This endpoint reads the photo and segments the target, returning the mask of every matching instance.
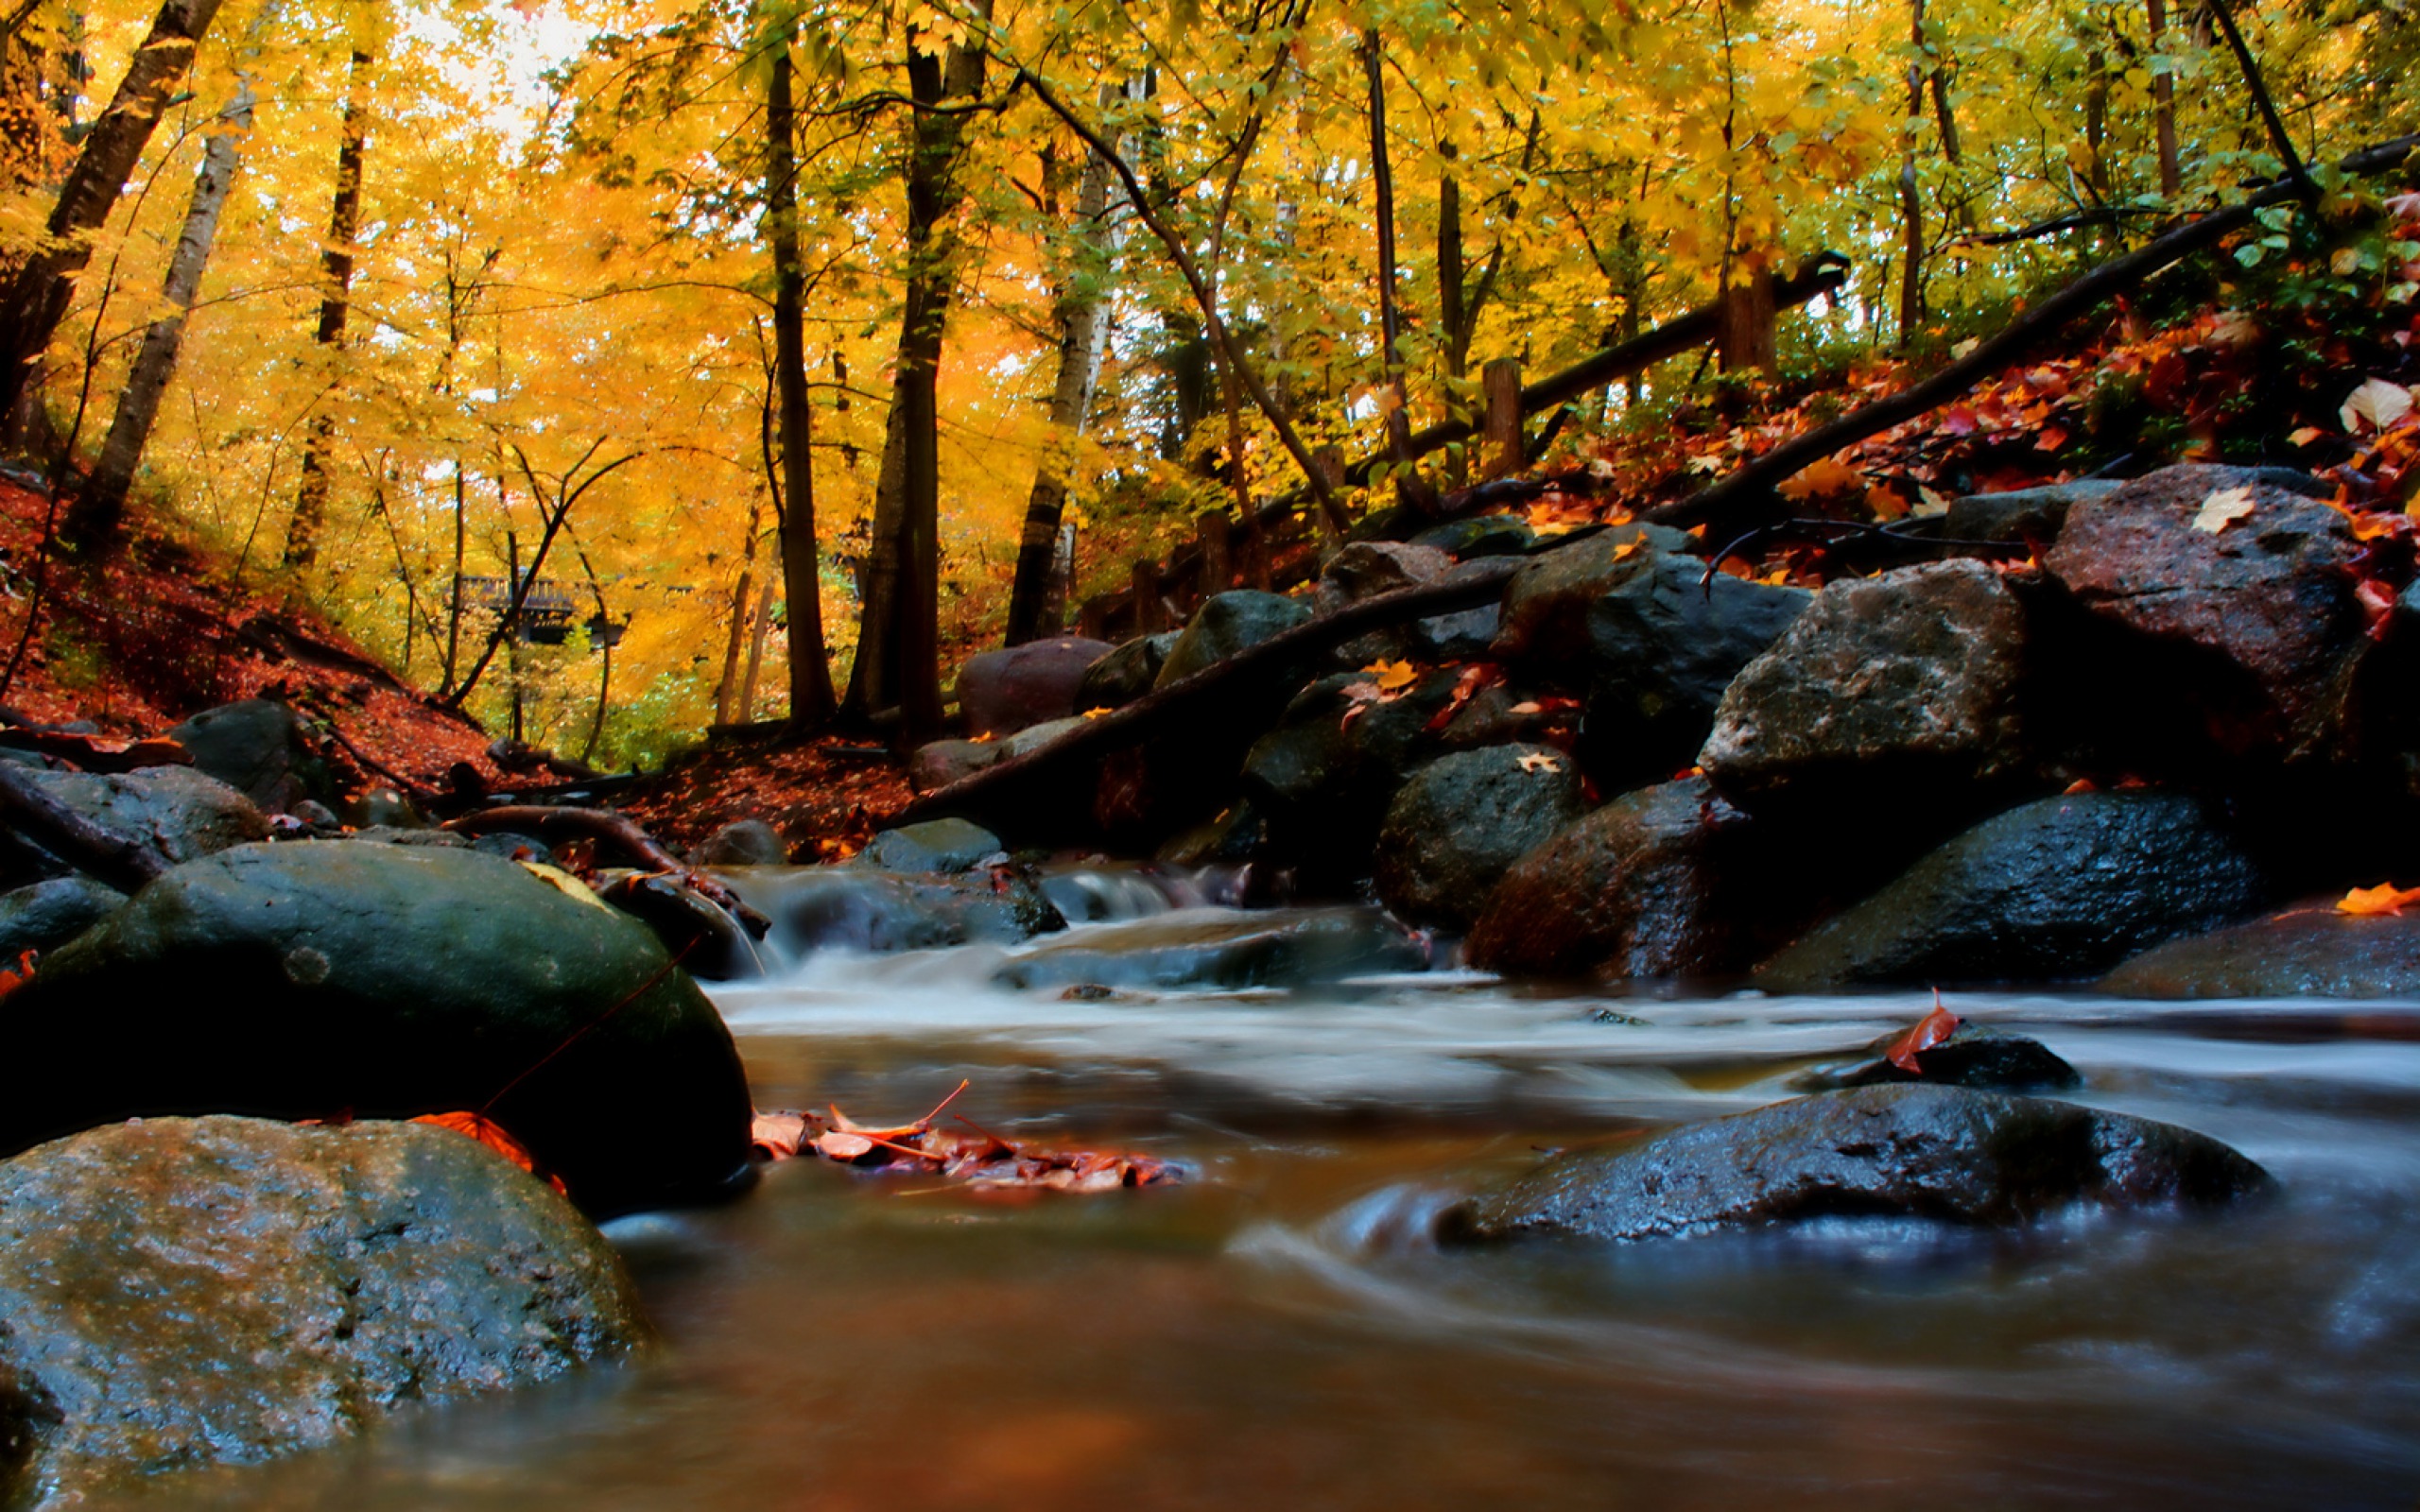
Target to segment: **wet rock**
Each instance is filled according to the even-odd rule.
[[[1267,825],[1248,799],[1239,799],[1219,813],[1168,839],[1154,854],[1155,860],[1166,865],[1189,868],[1251,861],[1267,843]]]
[[[751,818],[734,821],[720,827],[699,847],[692,860],[699,866],[778,866],[789,863],[788,848],[777,830],[764,820]]]
[[[1226,910],[1185,910],[1094,929],[1044,945],[1000,967],[994,980],[1018,989],[1056,988],[1078,985],[1121,988],[1239,988],[1298,987],[1372,973],[1424,970],[1429,962],[1425,941],[1372,908],[1270,910],[1241,915]]]
[[[2118,967],[2100,984],[2104,991],[2131,997],[2176,999],[2323,997],[2420,999],[2420,913],[2362,917],[2337,914],[2332,898],[2305,902],[2277,915],[2161,945]]]
[[[1080,715],[1029,727],[996,743],[999,760],[1011,760],[1038,750],[1070,730],[1080,728],[1086,721]]]
[[[271,1458],[352,1437],[394,1409],[530,1385],[631,1354],[649,1339],[635,1292],[612,1248],[562,1197],[470,1138],[430,1126],[379,1122],[314,1128],[233,1117],[157,1119],[94,1129],[0,1163],[0,1441],[17,1452],[0,1469],[0,1496],[9,1505],[78,1503],[166,1470]]]
[[[1676,1129],[1637,1144],[1558,1157],[1528,1175],[1478,1194],[1446,1215],[1444,1233],[1466,1242],[1561,1235],[1605,1241],[1631,1241],[1840,1216],[1896,1216],[2000,1228],[2027,1223],[2081,1204],[2117,1210],[2224,1204],[2270,1185],[2261,1168],[2222,1143],[2187,1129],[2055,1101],[1938,1086],[1901,1084],[1821,1094]]]
[[[1167,657],[1179,639],[1182,632],[1170,631],[1137,638],[1124,643],[1091,665],[1080,680],[1075,702],[1077,713],[1094,708],[1119,708],[1151,690]]]
[[[339,817],[355,828],[421,829],[427,827],[428,820],[406,796],[391,788],[375,788],[346,801],[339,807]]]
[[[300,721],[288,707],[272,699],[245,699],[201,712],[163,732],[191,754],[196,769],[238,790],[266,811],[282,812],[306,797],[325,795],[330,789],[325,766],[311,748]]]
[[[191,767],[158,766],[122,774],[93,774],[64,770],[30,773],[31,780],[49,796],[112,835],[146,849],[173,864],[268,836],[269,827],[266,815],[240,792]],[[10,835],[11,842],[42,871],[54,875],[68,869],[28,842]]]
[[[1474,966],[1512,975],[1616,978],[1724,975],[1746,971],[1804,919],[1816,899],[1789,860],[1788,846],[1765,843],[1764,827],[1715,795],[1703,779],[1687,779],[1629,793],[1569,825],[1514,863],[1486,902],[1464,949]]]
[[[1582,812],[1579,776],[1569,756],[1546,747],[1507,745],[1447,755],[1419,769],[1394,798],[1379,833],[1375,874],[1380,897],[1397,916],[1414,923],[1466,928],[1483,908],[1488,897],[1514,863],[1550,838]]]
[[[1089,669],[1116,648],[1107,643],[1077,637],[1058,637],[977,654],[967,661],[957,679],[957,697],[969,734],[1005,734],[1080,713],[1079,691]]]
[[[946,738],[919,747],[908,759],[907,776],[911,790],[919,794],[928,793],[988,767],[1002,757],[1002,743]]]
[[[106,920],[48,958],[35,980],[0,1004],[0,1033],[9,1051],[0,1080],[0,1148],[15,1149],[109,1119],[169,1113],[241,1111],[288,1117],[388,1116],[482,1108],[520,1137],[591,1211],[617,1211],[715,1194],[746,1171],[751,1104],[737,1055],[718,1015],[646,929],[573,883],[471,850],[339,840],[244,846],[188,863],[148,885]]]
[[[2030,763],[2019,702],[2027,644],[2027,619],[2014,593],[1993,568],[1968,559],[1900,569],[1872,579],[1841,579],[1824,587],[1775,644],[1743,668],[1725,693],[1698,762],[1719,789],[1751,809],[1803,799],[1840,803],[1870,798],[1896,807],[1963,804],[2024,773]]]
[[[499,830],[483,833],[470,837],[470,849],[510,862],[554,866],[558,861],[550,845],[537,835],[509,831]]]
[[[2110,669],[2135,695],[2181,703],[2200,713],[2221,745],[2239,750],[2262,746],[2291,754],[2324,739],[2330,693],[2351,656],[2363,644],[2352,567],[2360,551],[2343,516],[2327,506],[2260,481],[2244,469],[2182,465],[2149,474],[2107,497],[2077,506],[2044,562],[2050,575],[2091,614],[2126,631],[2137,653],[2131,665]],[[2213,534],[2192,523],[2211,494],[2249,488],[2252,514]]]
[[[1166,656],[1152,686],[1165,687],[1307,622],[1313,612],[1307,603],[1283,595],[1248,590],[1236,590],[1214,595],[1204,601]]]
[[[1521,516],[1509,514],[1483,514],[1431,526],[1409,538],[1411,544],[1438,548],[1461,560],[1526,553],[1536,541],[1535,532]]]
[[[1310,880],[1322,885],[1347,882],[1368,875],[1378,829],[1392,798],[1421,761],[1443,750],[1443,735],[1426,728],[1449,703],[1459,673],[1444,669],[1420,678],[1399,698],[1364,703],[1357,713],[1345,690],[1371,680],[1356,672],[1332,675],[1310,684],[1290,703],[1277,724],[1252,745],[1243,761],[1240,781],[1244,795],[1269,824],[1272,843],[1306,865]]]
[[[2068,514],[2078,503],[2103,499],[2126,486],[2113,479],[2083,479],[2062,484],[1952,499],[1943,522],[1941,535],[1953,540],[2047,544],[2057,539]]]
[[[2258,869],[2210,819],[2198,799],[2171,793],[2081,793],[2038,800],[1988,819],[1933,851],[1877,894],[1825,923],[1757,971],[1756,985],[1776,992],[1826,990],[1865,984],[1943,984],[2071,978],[2091,975],[2158,941],[2217,926],[2262,905],[2268,887]]]
[[[1428,661],[1464,661],[1488,656],[1501,627],[1501,605],[1488,602],[1464,610],[1420,620],[1408,628],[1409,649],[1414,658]]]
[[[674,876],[659,873],[624,872],[609,876],[600,873],[598,894],[606,902],[644,923],[690,975],[700,979],[721,981],[754,978],[764,975],[764,962],[747,927],[721,905]]]
[[[1589,648],[1587,617],[1590,607],[1609,591],[1649,566],[1655,553],[1685,553],[1691,542],[1685,533],[1657,525],[1634,524],[1611,527],[1590,538],[1546,551],[1521,568],[1508,586],[1495,652],[1498,659],[1550,674],[1559,667],[1584,676],[1584,660]]]
[[[2032,1038],[1968,1022],[1961,1022],[1948,1038],[1913,1055],[1919,1071],[1910,1073],[1887,1057],[1889,1050],[1904,1033],[1898,1030],[1875,1040],[1862,1059],[1812,1067],[1789,1079],[1791,1091],[1813,1092],[1855,1087],[1919,1081],[1930,1084],[2007,1091],[2065,1091],[2081,1085],[2082,1078],[2072,1066]]]
[[[1322,568],[1315,597],[1315,610],[1322,614],[1389,593],[1429,582],[1444,576],[1454,563],[1450,555],[1437,547],[1391,541],[1358,541],[1343,547]]]
[[[74,876],[50,879],[0,895],[0,968],[13,964],[24,951],[50,952],[95,924],[125,902],[125,895],[87,877]]]
[[[956,876],[897,873],[865,867],[846,866],[734,876],[729,880],[749,904],[773,921],[769,939],[794,960],[824,949],[881,953],[939,948],[976,942],[1012,943],[1064,927],[1064,920],[1025,868],[1000,867]]]
[[[1752,582],[1719,573],[1703,588],[1703,560],[1659,552],[1639,554],[1634,570],[1615,579],[1585,610],[1589,689],[1578,757],[1600,791],[1615,792],[1666,778],[1692,765],[1711,730],[1725,691],[1743,667],[1773,644],[1804,612],[1814,596],[1805,589]]]
[[[945,817],[876,833],[853,863],[899,873],[950,873],[963,871],[1000,855],[1004,846],[996,834],[962,818]]]

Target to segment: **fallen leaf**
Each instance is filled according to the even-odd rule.
[[[1919,485],[1920,502],[1912,512],[1918,518],[1927,518],[1945,514],[1952,501],[1949,497],[1927,486]]]
[[[2043,429],[2036,435],[2035,449],[2047,453],[2058,451],[2066,444],[2070,438],[2068,431],[2062,426],[2052,425]]]
[[[38,954],[36,951],[29,949],[22,952],[13,966],[0,969],[0,999],[4,999],[34,977]]]
[[[2320,427],[2307,425],[2296,429],[2290,434],[2289,438],[2290,443],[2297,447],[2307,446],[2319,439],[2327,434]]]
[[[803,1146],[811,1143],[809,1124],[805,1115],[795,1111],[777,1110],[772,1112],[757,1111],[752,1119],[751,1137],[752,1148],[769,1160],[778,1160],[795,1158]]]
[[[419,1116],[409,1122],[446,1129],[475,1140],[503,1157],[521,1169],[544,1179],[559,1193],[567,1191],[561,1179],[542,1170],[527,1146],[502,1125],[480,1112],[468,1110],[455,1110]]]
[[[2221,533],[2232,524],[2252,515],[2256,507],[2251,485],[2211,490],[2190,522],[2193,529],[2215,535]]]
[[[1361,670],[1374,676],[1376,687],[1382,692],[1392,693],[1408,688],[1417,678],[1416,670],[1409,662],[1381,660]]]
[[[1906,516],[1909,511],[1908,501],[1895,490],[1883,484],[1868,487],[1865,493],[1865,505],[1876,519],[1885,523],[1893,522]]]
[[[1564,769],[1559,760],[1552,755],[1542,752],[1524,753],[1518,760],[1519,767],[1525,772],[1538,772],[1560,773]]]
[[[2390,882],[2367,888],[2353,888],[2336,904],[2335,911],[2343,915],[2359,917],[2397,916],[2405,907],[2420,902],[2420,888],[2396,889]]]
[[[2363,421],[2373,429],[2382,432],[2411,410],[2413,404],[2411,389],[2383,379],[2372,378],[2354,390],[2340,407],[2340,418],[2346,432],[2358,432]]]
[[[1796,502],[1842,494],[1865,489],[1866,481],[1863,472],[1833,456],[1815,461],[1778,486],[1776,490],[1784,498]]]
[[[1617,562],[1627,559],[1643,549],[1645,542],[1643,538],[1634,538],[1616,547],[1613,555],[1613,561]]]
[[[1460,677],[1446,705],[1431,717],[1424,729],[1426,733],[1441,730],[1452,722],[1465,705],[1481,688],[1503,682],[1504,674],[1500,666],[1493,662],[1481,662],[1465,668]]]
[[[1947,1011],[1941,1002],[1939,991],[1935,989],[1933,1009],[1894,1040],[1885,1051],[1886,1058],[1893,1065],[1912,1075],[1923,1074],[1918,1058],[1922,1052],[1941,1044],[1961,1025],[1961,1018]]]
[[[2070,796],[2092,793],[2098,791],[2098,785],[2090,779],[2078,779],[2062,791],[2062,796]]]
[[[515,858],[518,864],[539,879],[576,901],[588,904],[607,913],[616,913],[614,909],[579,879],[557,868],[539,862]]]

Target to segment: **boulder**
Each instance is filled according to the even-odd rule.
[[[1522,516],[1499,513],[1478,515],[1429,526],[1410,538],[1409,544],[1438,548],[1462,561],[1488,557],[1525,554],[1536,543],[1536,534]]]
[[[80,875],[50,879],[0,895],[0,968],[13,964],[25,951],[50,952],[101,920],[127,900],[117,890]]]
[[[977,654],[967,661],[959,674],[956,693],[967,731],[975,736],[1005,734],[1080,713],[1079,693],[1088,669],[1116,648],[1107,643],[1077,637],[1058,637]]]
[[[1950,540],[2048,544],[2057,538],[2068,514],[2078,503],[2103,499],[2126,486],[2113,479],[2081,479],[2066,483],[1958,498],[1950,502],[1940,533]]]
[[[2173,999],[2322,997],[2370,999],[2420,999],[2420,913],[2356,917],[2336,912],[2333,898],[2306,902],[2277,915],[2161,945],[2119,966],[2100,982],[2102,991],[2132,997]]]
[[[730,880],[748,904],[771,920],[769,941],[793,961],[828,949],[880,953],[940,948],[977,942],[1014,943],[1066,925],[1028,869],[1003,866],[959,875],[905,874],[855,865],[734,875]]]
[[[45,960],[36,979],[0,1002],[0,1038],[9,1048],[0,1085],[0,1148],[12,1150],[103,1121],[139,1115],[229,1111],[285,1117],[402,1116],[449,1109],[484,1109],[518,1136],[590,1211],[612,1211],[714,1195],[745,1176],[752,1106],[738,1057],[718,1015],[642,924],[608,907],[575,881],[472,850],[342,840],[239,847],[186,864],[152,882],[103,922]]]
[[[1324,613],[1392,592],[1429,582],[1443,576],[1453,566],[1453,557],[1437,547],[1392,541],[1359,541],[1345,546],[1324,564],[1315,593],[1315,611]]]
[[[1189,909],[1095,928],[1037,947],[999,967],[994,981],[1018,990],[1074,987],[1235,989],[1305,986],[1373,973],[1426,970],[1429,960],[1426,942],[1373,908],[1259,910],[1240,915],[1231,910]]]
[[[1240,652],[1308,622],[1313,612],[1309,604],[1284,595],[1249,590],[1236,590],[1213,595],[1204,601],[1173,645],[1168,648],[1152,686],[1166,687]]]
[[[1498,659],[1551,675],[1561,668],[1568,674],[1582,669],[1588,646],[1587,613],[1596,600],[1634,574],[1647,569],[1656,553],[1685,553],[1692,542],[1685,533],[1658,525],[1633,524],[1614,526],[1586,539],[1542,552],[1518,571],[1507,588],[1495,652]]]
[[[911,790],[919,795],[939,789],[985,768],[1001,758],[1003,743],[947,738],[921,746],[909,756],[907,776]]]
[[[674,874],[634,871],[596,872],[598,897],[646,925],[693,978],[720,981],[756,978],[765,974],[765,962],[748,927],[727,908]]]
[[[244,794],[191,767],[157,766],[121,774],[95,774],[60,770],[27,774],[46,794],[110,834],[147,849],[169,863],[179,863],[268,836],[268,817]],[[29,850],[43,871],[55,874],[66,868],[22,839],[13,842]]]
[[[1503,745],[1447,755],[1419,769],[1393,799],[1378,834],[1375,873],[1379,896],[1398,917],[1414,923],[1466,929],[1482,909],[1489,895],[1512,866],[1580,816],[1583,808],[1578,773],[1567,754],[1541,746]]]
[[[2221,747],[2296,754],[2322,742],[2332,693],[2350,658],[2363,645],[2362,616],[2354,596],[2355,563],[2361,551],[2343,514],[2324,504],[2269,484],[2244,469],[2181,465],[2155,472],[2103,498],[2077,505],[2043,563],[2050,574],[2091,615],[2124,631],[2133,658],[2106,669],[2127,691],[2196,713]],[[2233,490],[2245,490],[2252,512],[2214,532],[2195,525],[2205,502]]]
[[[2218,1141],[2184,1128],[2050,1100],[1930,1085],[1899,1084],[1824,1093],[1678,1128],[1640,1143],[1556,1157],[1534,1171],[1475,1196],[1444,1215],[1443,1233],[1465,1242],[1560,1235],[1604,1241],[1631,1241],[1841,1216],[1896,1216],[1974,1226],[2014,1227],[2081,1205],[2115,1210],[2218,1205],[2255,1194],[2270,1184],[2260,1167]]]
[[[326,766],[312,750],[299,719],[285,703],[254,697],[203,711],[163,732],[191,754],[196,769],[238,790],[266,811],[280,813],[304,798],[328,792]]]
[[[902,873],[959,873],[1002,854],[1002,841],[991,832],[963,818],[944,817],[876,833],[851,864]]]
[[[1814,595],[1805,589],[1758,583],[1719,573],[1703,587],[1705,563],[1697,558],[1656,552],[1633,558],[1638,566],[1616,579],[1586,608],[1588,694],[1578,758],[1601,791],[1616,792],[1665,779],[1691,765],[1710,731],[1725,691],[1743,667],[1773,644],[1804,612]]]
[[[699,847],[691,859],[699,866],[777,866],[789,864],[789,849],[777,830],[762,819],[745,818],[722,825]]]
[[[1259,854],[1267,840],[1267,825],[1248,800],[1239,799],[1214,816],[1177,833],[1156,850],[1153,860],[1164,865],[1185,868],[1249,862]]]
[[[1364,674],[1340,673],[1314,681],[1291,701],[1277,723],[1251,746],[1242,764],[1240,782],[1244,796],[1268,823],[1272,842],[1303,864],[1310,879],[1321,885],[1350,882],[1369,875],[1373,847],[1389,803],[1421,760],[1443,750],[1442,734],[1426,729],[1450,702],[1459,673],[1443,669],[1419,678],[1396,698],[1356,704],[1346,690],[1372,683]]]
[[[1488,899],[1464,947],[1473,965],[1513,976],[1622,978],[1725,975],[1748,970],[1803,919],[1815,901],[1784,846],[1765,843],[1769,825],[1752,819],[1716,795],[1703,779],[1687,779],[1629,793],[1569,825],[1512,865]]]
[[[1756,985],[1774,992],[1832,990],[1860,985],[1975,983],[2076,978],[2094,975],[2153,943],[2223,924],[2261,906],[2269,893],[2261,873],[2192,797],[2148,791],[2072,794],[2031,802],[1981,823],[1932,851],[1876,894],[1821,926],[1757,971]]]
[[[1068,731],[1082,727],[1084,720],[1081,714],[1029,727],[996,743],[997,760],[1014,759],[1040,749]]]
[[[1079,713],[1093,708],[1117,708],[1151,691],[1167,657],[1179,639],[1182,632],[1170,631],[1137,638],[1120,644],[1091,665],[1079,681],[1074,711]]]
[[[256,1462],[352,1437],[395,1409],[527,1386],[632,1354],[649,1340],[635,1291],[614,1250],[565,1199],[478,1142],[443,1128],[389,1122],[308,1128],[246,1118],[153,1119],[95,1128],[0,1164],[0,1500],[10,1505],[76,1505],[159,1473],[210,1464]]]
[[[1914,1082],[2007,1091],[2065,1091],[2081,1085],[2082,1078],[2072,1066],[2032,1038],[1965,1022],[1959,1024],[1948,1037],[1910,1057],[1919,1068],[1911,1073],[1889,1058],[1889,1051],[1904,1033],[1897,1030],[1875,1040],[1862,1058],[1811,1067],[1790,1078],[1787,1085],[1793,1091],[1812,1092],[1864,1086]]]
[[[1745,666],[1726,690],[1698,761],[1719,790],[1747,807],[1880,800],[1891,805],[1962,806],[2025,774],[2030,765],[2020,701],[2027,649],[2027,618],[2014,593],[1992,567],[1962,558],[1897,570],[1875,578],[1842,578],[1824,587],[1775,644]]]
[[[1417,621],[1408,628],[1408,649],[1415,659],[1426,661],[1462,661],[1487,657],[1501,627],[1501,605],[1492,601],[1462,610]]]

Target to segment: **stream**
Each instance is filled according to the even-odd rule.
[[[875,957],[828,953],[711,992],[737,1036],[760,1108],[838,1105],[861,1120],[908,1121],[970,1079],[952,1109],[1017,1141],[1132,1149],[1186,1162],[1186,1184],[1087,1197],[978,1195],[919,1177],[866,1177],[815,1159],[784,1163],[737,1204],[611,1224],[667,1341],[652,1361],[549,1388],[408,1418],[358,1444],[265,1468],[210,1470],[162,1486],[131,1504],[249,1508],[696,1508],[845,1512],[1200,1508],[2187,1506],[2411,1508],[2420,1493],[2420,1005],[2235,1003],[2176,1006],[2057,994],[1955,995],[1958,1013],[2034,1035],[2083,1072],[2083,1102],[2186,1125],[2233,1143],[2279,1177],[2275,1199],[2220,1216],[2090,1217],[2001,1236],[1855,1219],[1748,1237],[1438,1253],[1423,1236],[1450,1194],[1551,1149],[1747,1108],[1789,1095],[1788,1077],[1921,1016],[1927,994],[1789,999],[1536,989],[1461,972],[1392,971],[1220,991],[1129,985],[1104,997],[999,984],[1034,949],[1206,938],[1266,919],[1206,904],[1204,889],[1108,872],[1054,879],[1101,919],[1027,948],[975,945]]]

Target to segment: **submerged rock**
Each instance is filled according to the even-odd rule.
[[[1843,802],[1871,797],[1893,805],[1972,802],[1975,791],[2021,774],[2030,763],[2018,701],[2027,646],[2027,619],[2014,593],[1991,567],[1966,559],[1896,570],[1875,578],[1843,578],[1824,587],[1778,642],[1744,668],[1726,690],[1699,762],[1720,790],[1748,805],[1804,798]]]
[[[999,968],[994,980],[1020,990],[1073,987],[1230,989],[1301,986],[1374,973],[1423,970],[1429,963],[1426,943],[1372,908],[1332,908],[1240,914],[1226,910],[1185,910],[1094,929],[1035,949]]]
[[[102,923],[46,959],[35,980],[0,1002],[0,1148],[15,1149],[100,1122],[137,1115],[233,1111],[288,1117],[391,1116],[482,1108],[517,1136],[593,1211],[617,1211],[714,1195],[745,1176],[752,1106],[738,1057],[719,1016],[641,923],[605,905],[578,884],[469,850],[308,840],[237,848],[187,864],[152,882]]]
[[[1855,1087],[1921,1081],[1929,1084],[2009,1091],[2061,1091],[2080,1086],[2082,1078],[2070,1064],[2030,1037],[1962,1022],[1945,1040],[1912,1055],[1919,1071],[1908,1072],[1887,1057],[1890,1049],[1902,1036],[1902,1030],[1880,1037],[1868,1047],[1868,1058],[1808,1068],[1789,1080],[1790,1090],[1812,1092]]]
[[[2368,998],[2420,998],[2420,913],[2359,917],[2337,913],[2332,898],[2304,903],[2277,915],[2159,946],[2116,968],[2100,984],[2103,990],[2131,997],[2176,999],[2301,997]]]
[[[2080,977],[2094,974],[2155,942],[2225,923],[2263,904],[2268,889],[2259,869],[2208,817],[2200,799],[2177,793],[2115,792],[2068,795],[2028,803],[1978,825],[1931,852],[1878,893],[1825,923],[1756,971],[1756,985],[1776,992],[1817,991],[1867,984],[1940,984]]]
[[[154,1119],[94,1129],[0,1164],[0,1502],[64,1505],[165,1470],[267,1459],[353,1436],[394,1408],[533,1384],[635,1350],[649,1338],[633,1288],[613,1250],[563,1198],[475,1141],[438,1127],[381,1122],[315,1128],[233,1117]]]
[[[1556,1157],[1534,1171],[1471,1197],[1444,1216],[1443,1234],[1464,1242],[1560,1235],[1604,1241],[1631,1241],[1838,1216],[1891,1215],[1991,1227],[2021,1225],[2078,1204],[2118,1209],[2222,1204],[2264,1189],[2270,1178],[2257,1165],[2218,1141],[2184,1128],[2051,1100],[1905,1083],[1825,1093],[1674,1129],[1637,1144]]]
[[[1489,896],[1512,866],[1579,816],[1582,808],[1579,776],[1569,756],[1549,747],[1504,745],[1444,756],[1421,768],[1395,797],[1378,834],[1375,874],[1380,897],[1399,917],[1415,923],[1466,928],[1484,907]]]
[[[958,676],[957,695],[966,730],[973,735],[1001,735],[1080,713],[1079,692],[1090,668],[1116,648],[1107,643],[1078,637],[1058,637],[977,654],[967,661]]]
[[[822,949],[887,953],[983,942],[1015,943],[1066,924],[1028,869],[1007,866],[952,876],[930,873],[900,873],[854,865],[731,874],[727,879],[747,902],[773,922],[769,940],[795,960]]]

